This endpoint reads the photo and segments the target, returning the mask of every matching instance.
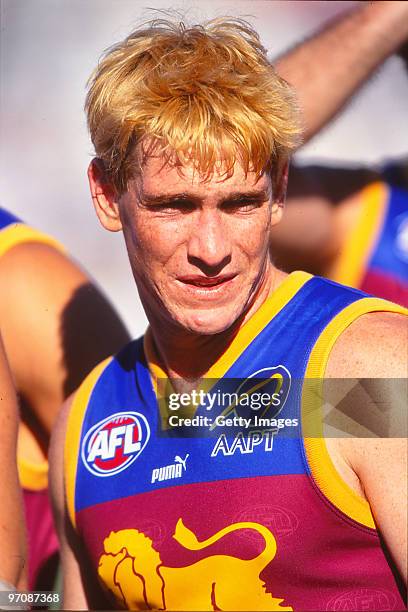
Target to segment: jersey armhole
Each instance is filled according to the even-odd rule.
[[[65,247],[55,239],[48,235],[32,228],[22,223],[17,223],[9,226],[0,231],[1,240],[0,243],[0,257],[12,248],[21,244],[34,243],[46,244],[55,248],[62,253],[66,253]]]
[[[407,310],[400,306],[381,299],[368,297],[354,302],[344,309],[329,323],[320,336],[311,352],[305,376],[305,383],[302,394],[302,426],[306,459],[313,480],[323,495],[339,510],[348,517],[365,526],[375,529],[375,525],[369,503],[344,482],[334,466],[326,446],[323,434],[321,406],[316,404],[316,398],[323,398],[322,385],[328,359],[333,345],[343,331],[360,316],[371,312],[382,311],[407,314]]]
[[[75,494],[77,470],[77,464],[80,459],[80,447],[82,427],[85,414],[91,395],[96,384],[102,373],[112,360],[111,356],[94,368],[79,388],[75,395],[68,415],[65,439],[64,452],[64,477],[65,494],[68,512],[69,517],[73,526],[76,527],[75,504]]]

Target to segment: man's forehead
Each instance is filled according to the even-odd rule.
[[[157,194],[170,195],[181,191],[199,195],[214,195],[221,194],[225,196],[233,192],[268,191],[271,186],[271,179],[269,173],[264,173],[259,177],[256,173],[251,171],[246,172],[241,164],[237,159],[231,172],[227,172],[227,168],[221,161],[215,163],[213,171],[209,175],[204,175],[198,171],[197,166],[194,162],[183,165],[170,162],[163,156],[157,155],[152,155],[145,158],[142,171],[136,178],[139,194]]]

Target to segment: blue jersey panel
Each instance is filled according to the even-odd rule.
[[[2,208],[0,208],[0,230],[4,229],[8,226],[15,223],[21,223],[22,221],[17,217],[6,210]]]

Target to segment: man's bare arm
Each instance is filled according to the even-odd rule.
[[[401,1],[378,1],[364,4],[361,8],[355,9],[329,23],[326,27],[279,58],[274,62],[278,71],[297,91],[304,116],[305,133],[304,142],[308,141],[336,115],[355,92],[388,57],[399,49],[408,38],[408,3]]]
[[[287,53],[276,61],[276,68],[297,90],[304,116],[305,131],[304,143],[311,138],[341,110],[346,102],[388,56],[401,49],[408,36],[408,3],[395,1],[366,3],[329,23],[325,28]],[[359,212],[359,193],[367,183],[379,179],[374,173],[361,168],[348,168],[300,167],[293,166],[290,174],[286,209],[281,223],[271,230],[271,250],[275,264],[288,272],[301,269],[329,277],[344,243],[344,238]],[[347,222],[345,233],[342,228],[344,218]]]
[[[368,500],[378,527],[402,576],[407,579],[407,440],[402,438],[406,433],[406,395],[402,404],[389,394],[393,378],[396,386],[399,380],[407,377],[408,333],[407,317],[390,313],[371,313],[361,317],[345,330],[333,347],[325,375],[330,378],[361,379],[366,390],[371,387],[370,394],[377,393],[378,401],[372,408],[368,402],[363,407],[361,398],[351,406],[354,397],[349,395],[348,416],[358,415],[358,424],[369,432],[374,412],[383,414],[389,425],[390,437],[379,437],[379,433],[373,432],[372,437],[339,437],[326,440],[330,455],[343,480],[357,492]]]
[[[19,588],[24,588],[26,584],[26,545],[22,497],[17,473],[16,452],[18,417],[17,401],[10,374],[3,350],[2,342],[0,336],[0,464],[1,468],[0,477],[0,489],[3,494],[2,501],[0,505],[0,581],[4,581]]]

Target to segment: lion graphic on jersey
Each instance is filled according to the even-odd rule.
[[[281,607],[282,599],[277,599],[265,591],[265,586],[259,578],[260,573],[272,560],[276,553],[276,541],[271,532],[264,526],[254,522],[241,522],[233,524],[221,530],[209,538],[200,542],[192,531],[186,527],[180,517],[177,523],[173,537],[181,545],[191,551],[203,550],[216,542],[229,533],[243,529],[251,529],[257,531],[263,538],[265,543],[264,550],[253,559],[245,560],[226,555],[212,555],[184,567],[168,567],[163,565],[159,554],[153,547],[151,539],[135,529],[126,529],[111,533],[104,541],[105,554],[101,555],[98,570],[99,576],[119,601],[129,609],[190,610],[250,610],[291,611],[293,607]]]

